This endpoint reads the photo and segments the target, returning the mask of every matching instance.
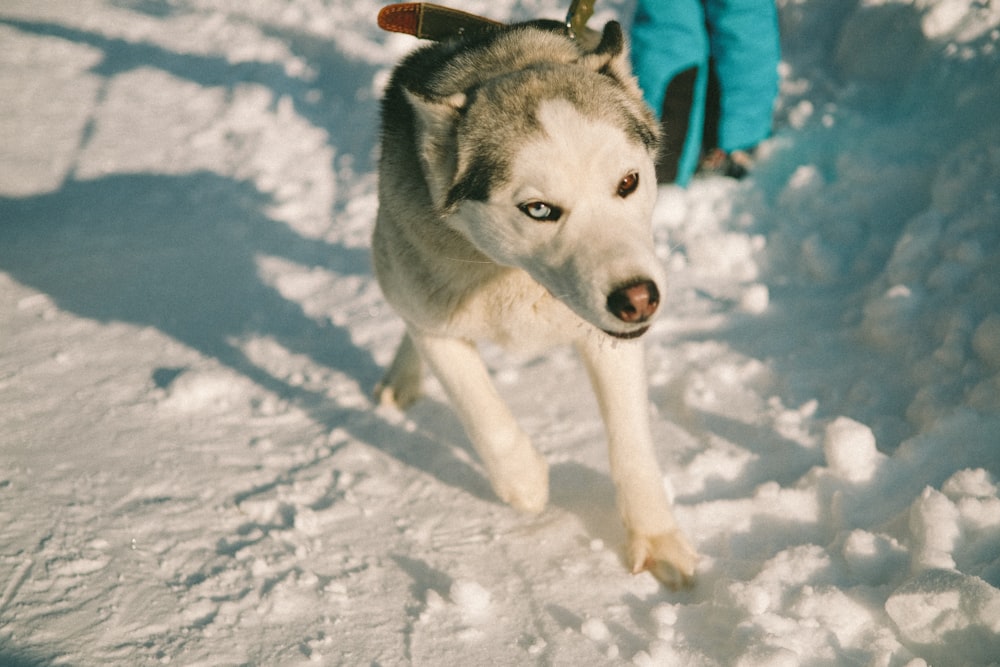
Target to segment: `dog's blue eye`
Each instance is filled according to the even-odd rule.
[[[618,196],[625,198],[635,192],[639,183],[639,176],[637,172],[632,172],[625,176],[619,183],[617,190]]]
[[[551,222],[557,221],[562,215],[563,211],[559,207],[539,201],[531,201],[518,205],[518,209],[526,215],[536,221]]]

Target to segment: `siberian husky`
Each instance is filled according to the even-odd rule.
[[[659,304],[664,275],[652,243],[651,215],[657,193],[654,160],[658,147],[658,124],[646,106],[631,73],[622,30],[616,22],[607,23],[597,45],[589,49],[565,34],[560,23],[539,21],[503,27],[422,47],[407,57],[394,72],[383,99],[378,216],[372,239],[375,270],[385,298],[405,321],[408,331],[376,393],[377,400],[404,408],[419,396],[423,360],[436,375],[456,410],[499,498],[521,511],[540,513],[548,500],[548,467],[496,392],[475,344],[486,341],[524,350],[572,342],[585,362],[605,421],[618,506],[628,534],[626,560],[633,573],[647,570],[671,587],[688,583],[698,557],[675,523],[654,452],[650,428],[643,346],[634,339],[646,332]]]

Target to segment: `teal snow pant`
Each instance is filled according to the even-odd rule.
[[[665,130],[665,143],[657,178],[662,182],[673,181],[685,186],[695,172],[702,151],[717,147],[727,152],[752,148],[771,133],[773,109],[778,89],[778,65],[780,54],[776,6],[773,0],[638,0],[631,36],[634,69],[648,104],[658,113]]]

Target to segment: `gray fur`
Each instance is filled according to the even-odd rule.
[[[538,130],[535,114],[541,101],[563,97],[585,114],[616,124],[654,157],[659,145],[658,123],[644,102],[630,70],[621,27],[613,21],[605,27],[601,42],[593,52],[586,52],[560,32],[562,25],[552,22],[532,22],[478,35],[475,39],[430,44],[410,54],[395,70],[383,99],[379,185],[380,209],[373,244],[375,266],[387,298],[397,306],[417,298],[408,287],[420,282],[423,293],[435,294],[437,303],[427,304],[433,311],[446,312],[463,297],[448,267],[422,265],[422,260],[439,252],[424,253],[420,248],[444,249],[461,271],[489,275],[505,268],[478,264],[487,260],[470,243],[444,225],[444,218],[463,200],[487,201],[492,188],[507,177],[512,151]],[[379,268],[392,264],[410,264],[415,274],[397,289]]]

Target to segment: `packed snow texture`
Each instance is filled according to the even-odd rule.
[[[654,432],[679,521],[703,555],[693,589],[671,593],[646,574],[627,574],[599,417],[580,365],[568,350],[520,361],[485,348],[497,385],[552,466],[552,504],[536,518],[499,504],[436,384],[408,413],[373,406],[370,395],[403,330],[373,280],[366,243],[374,221],[378,99],[393,64],[417,42],[376,29],[377,2],[337,0],[84,0],[72,3],[7,0],[0,7],[0,657],[3,665],[599,665],[939,667],[1000,664],[1000,128],[1000,5],[976,0],[779,0],[784,55],[776,127],[748,180],[699,179],[686,190],[663,186],[654,219],[657,248],[670,275],[661,320],[646,337]],[[470,0],[451,4],[501,20],[562,16],[565,3],[550,0]],[[630,20],[629,1],[603,0],[593,21]]]

